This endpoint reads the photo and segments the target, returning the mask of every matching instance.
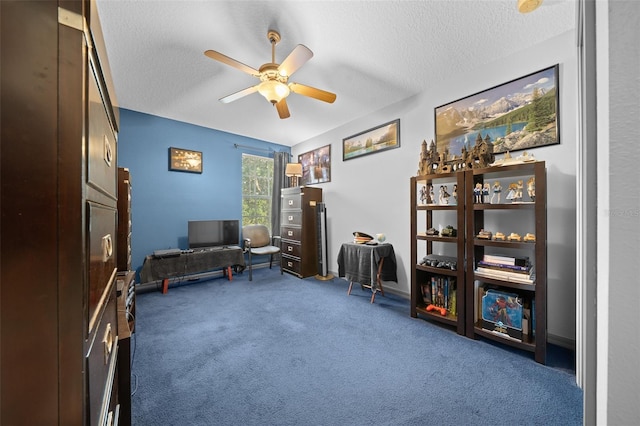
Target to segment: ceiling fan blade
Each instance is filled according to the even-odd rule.
[[[257,91],[259,85],[255,85],[255,86],[250,87],[234,93],[219,99],[220,102],[225,103],[229,103],[243,97],[253,93]]]
[[[275,106],[281,119],[285,119],[290,117],[288,106],[286,102],[286,98],[284,98],[275,104]]]
[[[219,61],[253,76],[259,76],[260,72],[254,68],[244,64],[238,61],[216,51],[212,50],[208,50],[203,53],[210,58]]]
[[[278,67],[280,74],[289,77],[297,70],[309,60],[313,57],[313,52],[305,46],[299,43],[293,50]]]
[[[337,96],[333,93],[315,88],[313,87],[292,82],[289,85],[290,90],[295,93],[329,103],[333,103]]]

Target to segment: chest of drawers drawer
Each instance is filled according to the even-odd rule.
[[[281,223],[283,226],[290,225],[302,225],[302,211],[282,211],[281,216]]]

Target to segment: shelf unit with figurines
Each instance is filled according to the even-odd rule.
[[[465,181],[463,171],[415,176],[410,179],[411,207],[411,258],[414,264],[411,270],[411,316],[439,322],[454,327],[458,334],[465,335],[465,282],[464,261],[465,239],[464,189]]]
[[[534,352],[535,361],[544,364],[546,360],[546,343],[547,339],[546,314],[547,271],[546,236],[547,229],[546,206],[546,170],[544,161],[531,161],[526,163],[465,170],[465,186],[471,189],[465,194],[466,212],[466,250],[467,260],[466,283],[466,335],[471,338],[483,337],[514,347]]]

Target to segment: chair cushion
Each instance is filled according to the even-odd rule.
[[[281,250],[278,247],[274,246],[263,246],[265,247],[253,248],[252,246],[251,253],[254,255],[268,255],[277,253]]]
[[[252,249],[266,246],[271,245],[271,238],[268,229],[265,225],[247,225],[243,227],[243,239],[250,239]]]

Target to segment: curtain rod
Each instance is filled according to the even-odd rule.
[[[272,152],[277,152],[271,148],[261,148],[244,145],[234,143],[234,147],[237,149],[238,148],[244,148],[253,150],[257,151]]]

